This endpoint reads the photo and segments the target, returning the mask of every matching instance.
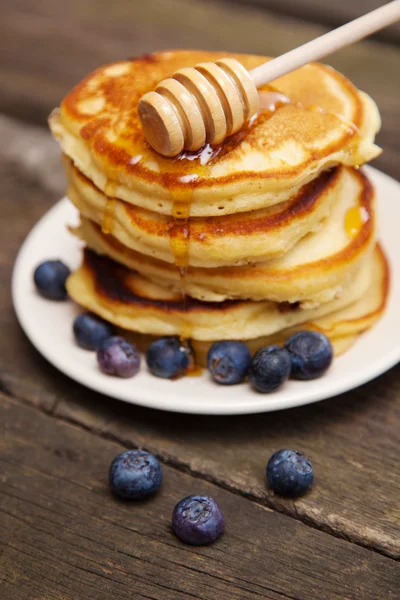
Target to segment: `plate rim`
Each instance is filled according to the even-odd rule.
[[[154,391],[145,387],[137,388],[135,397],[126,395],[116,386],[116,390],[111,390],[112,383],[115,379],[97,372],[95,377],[91,371],[82,374],[78,364],[74,370],[62,364],[62,355],[53,355],[49,352],[45,342],[38,336],[24,307],[24,302],[19,293],[20,278],[30,245],[38,231],[54,218],[54,213],[65,211],[70,202],[66,196],[53,206],[37,221],[21,244],[14,264],[11,283],[12,293],[12,301],[17,318],[25,334],[33,345],[53,366],[66,375],[84,386],[109,397],[148,408],[178,413],[212,415],[227,415],[254,414],[298,407],[331,398],[356,388],[374,379],[400,362],[400,343],[371,364],[368,370],[362,369],[354,375],[341,376],[336,383],[330,380],[329,390],[321,394],[321,386],[314,387],[306,386],[301,394],[285,395],[278,391],[273,395],[261,395],[250,390],[251,395],[244,394],[233,407],[229,404],[201,405],[199,401],[185,404],[180,400],[174,400],[179,394],[176,387],[180,382],[171,382],[176,391],[164,389],[162,401],[154,396]],[[380,178],[398,186],[400,191],[400,183],[388,175],[369,165],[366,169],[371,176]],[[229,391],[229,386],[220,386],[214,385],[219,395]],[[295,382],[295,384],[305,386],[305,382]],[[389,260],[393,261],[393,257],[389,255]],[[380,183],[374,182],[377,187]]]

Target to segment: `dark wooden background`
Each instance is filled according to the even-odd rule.
[[[336,3],[319,0],[223,0],[69,0],[2,0],[0,26],[0,199],[2,226],[0,250],[0,550],[0,600],[98,600],[126,598],[232,600],[320,600],[327,599],[388,600],[400,597],[400,478],[398,457],[400,437],[400,366],[362,388],[322,403],[279,413],[242,417],[186,417],[129,406],[84,389],[53,369],[29,344],[14,318],[10,294],[10,276],[17,249],[33,224],[63,194],[64,180],[59,164],[59,152],[46,127],[46,116],[73,84],[99,64],[167,47],[200,47],[277,55],[380,3],[371,0]],[[329,61],[377,100],[384,120],[379,142],[385,151],[375,165],[398,178],[400,70],[399,29],[397,25],[376,37],[335,54]],[[108,492],[106,477],[109,461],[124,448],[138,446],[155,452],[164,463],[165,483],[161,494],[148,503],[131,505],[117,502]],[[188,493],[206,492],[216,497],[226,515],[227,531],[221,541],[209,548],[186,548],[171,535],[168,521],[175,502]],[[281,447],[300,448],[312,458],[316,473],[315,490],[298,501],[282,500],[265,488],[264,467],[269,454]]]
[[[337,1],[329,0],[226,0],[229,1],[234,1],[241,5],[245,4],[251,6],[255,6],[271,10],[284,16],[295,17],[303,21],[307,21],[318,24],[323,24],[330,28],[335,28],[349,21],[358,17],[362,14],[373,10],[387,3],[379,0],[341,0]],[[399,45],[400,41],[400,24],[397,23],[375,34],[376,39],[388,41],[393,43]]]

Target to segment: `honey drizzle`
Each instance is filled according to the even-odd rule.
[[[107,181],[104,190],[106,197],[107,195],[106,205],[104,211],[101,227],[102,232],[105,234],[112,234],[114,227],[114,219],[116,204],[115,194],[117,185],[113,182]]]
[[[186,376],[193,377],[197,377],[201,376],[203,372],[203,368],[195,364],[191,365],[193,366],[189,366],[185,374]]]
[[[189,218],[193,193],[191,188],[184,188],[181,190],[170,191],[172,198],[172,216],[174,221],[169,231],[170,243],[174,258],[174,262],[179,271],[182,281],[183,286],[189,259],[190,225]]]
[[[346,232],[350,239],[354,239],[358,234],[362,228],[364,224],[368,221],[369,216],[367,211],[362,207],[357,206],[353,206],[347,210],[345,215],[344,224]]]
[[[174,262],[179,272],[180,282],[180,292],[182,297],[183,307],[183,314],[187,312],[186,276],[189,263],[190,235],[190,217],[193,194],[194,190],[192,186],[199,176],[196,172],[196,165],[191,165],[190,173],[181,177],[180,182],[185,187],[175,188],[171,186],[169,190],[172,202],[172,212],[173,222],[170,228],[169,233],[170,244],[174,259]],[[191,328],[188,322],[183,318],[180,325],[180,337],[182,345],[188,350],[187,341],[191,336]]]
[[[269,91],[259,90],[259,105],[260,111],[265,112],[272,114],[280,107],[291,103],[291,99],[282,93],[275,90],[272,87]]]

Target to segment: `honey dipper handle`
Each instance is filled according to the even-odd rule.
[[[400,0],[395,0],[336,29],[327,33],[252,70],[250,74],[256,86],[259,87],[311,62],[315,61],[365,37],[395,22],[400,19]]]

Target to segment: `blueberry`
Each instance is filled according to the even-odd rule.
[[[291,361],[291,376],[296,379],[305,380],[310,380],[320,377],[324,374],[331,364],[333,359],[333,349],[330,340],[322,333],[311,331],[301,331],[291,336],[286,342],[285,347],[289,353]]]
[[[83,313],[74,319],[73,327],[73,331],[77,344],[81,347],[88,350],[97,350],[102,342],[113,335],[113,327],[109,324],[98,317],[89,313]]]
[[[254,356],[250,367],[249,376],[249,381],[253,389],[261,393],[268,393],[272,392],[278,388],[289,378],[291,369],[290,357],[286,350],[278,346],[270,346],[258,350]]]
[[[243,381],[247,374],[251,361],[251,354],[246,344],[239,341],[220,341],[215,343],[210,347],[207,358],[207,365],[210,373],[215,382],[220,384],[227,385],[237,384]]]
[[[114,336],[106,339],[102,342],[97,352],[97,360],[101,371],[106,374],[127,378],[134,376],[138,373],[140,366],[140,354],[136,346],[123,338],[118,336]]]
[[[151,343],[147,351],[146,356],[147,365],[151,373],[156,376],[162,378],[175,378],[184,374],[189,367],[190,359],[190,352],[188,348],[185,348],[178,337],[163,337]]]
[[[66,281],[70,274],[70,269],[61,260],[49,260],[42,263],[35,269],[34,276],[34,282],[39,293],[44,297],[54,300],[63,300],[67,299]]]
[[[155,456],[145,451],[139,450],[128,450],[119,455],[112,461],[109,471],[109,483],[114,493],[118,496],[124,499],[143,499],[155,493],[160,488],[163,478],[161,465]]]
[[[204,545],[212,543],[223,533],[224,527],[224,518],[217,504],[213,498],[207,496],[193,495],[183,499],[175,506],[172,517],[172,528],[177,537],[183,542],[194,545]]]
[[[314,478],[312,465],[309,459],[302,453],[298,451],[283,449],[273,454],[268,462],[266,470],[268,485],[277,493],[284,496],[298,496],[305,493],[311,486]]]

